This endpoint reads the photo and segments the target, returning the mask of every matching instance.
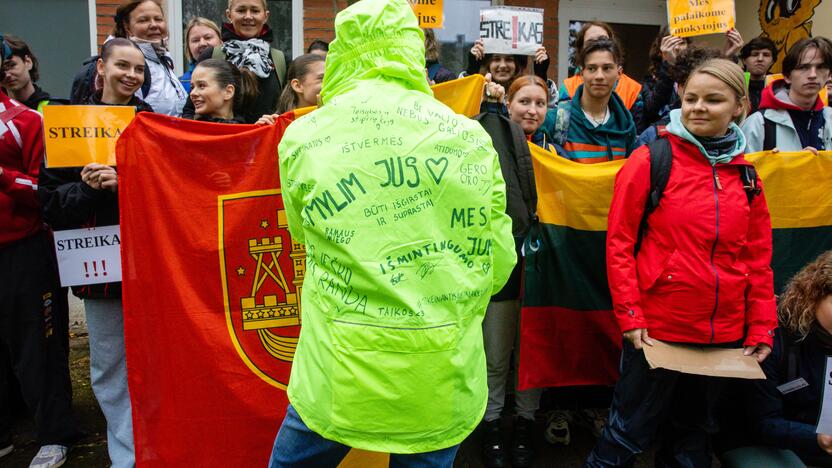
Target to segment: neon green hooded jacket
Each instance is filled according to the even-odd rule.
[[[490,139],[478,123],[454,112],[433,98],[425,76],[424,39],[414,14],[405,0],[361,0],[336,17],[336,38],[329,47],[321,96],[324,105],[290,125],[279,146],[281,187],[291,235],[307,247],[307,265],[301,297],[302,328],[288,387],[289,400],[310,429],[324,437],[357,448],[395,453],[416,453],[442,449],[460,443],[481,421],[487,398],[486,371],[481,324],[490,296],[502,288],[516,261],[510,219],[505,213],[505,188],[497,156]]]

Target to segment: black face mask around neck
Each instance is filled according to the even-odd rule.
[[[832,349],[832,334],[828,331],[816,320],[812,323],[810,332],[824,348]]]

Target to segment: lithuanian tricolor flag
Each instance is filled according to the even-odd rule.
[[[526,266],[521,324],[519,383],[520,389],[551,386],[612,385],[617,381],[621,334],[613,315],[605,268],[605,242],[608,212],[612,196],[615,175],[625,161],[584,165],[565,160],[531,145],[537,187],[539,225],[532,229],[525,243]],[[762,179],[774,230],[773,265],[776,291],[780,292],[788,279],[803,266],[825,250],[832,249],[832,151],[817,156],[806,152],[795,153],[756,153],[745,157],[755,165]]]
[[[773,235],[773,262],[775,293],[780,294],[790,278],[804,266],[823,252],[832,248],[832,151],[826,151],[817,156],[807,152],[775,153],[763,152],[746,155],[746,159],[754,164],[763,182],[772,221]]]

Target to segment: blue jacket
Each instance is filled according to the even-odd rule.
[[[188,68],[185,72],[179,79],[186,92],[190,95],[191,85],[191,77],[194,69],[196,65],[196,62],[191,62]]]

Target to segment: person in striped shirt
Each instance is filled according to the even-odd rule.
[[[620,49],[616,42],[608,39],[600,39],[587,42],[583,48],[578,58],[584,83],[579,86],[570,100],[561,101],[556,108],[549,110],[544,123],[540,130],[546,134],[550,140],[562,146],[565,150],[564,157],[583,163],[593,163],[627,158],[635,147],[636,127],[632,116],[620,97],[613,91],[616,83],[622,73]]]

